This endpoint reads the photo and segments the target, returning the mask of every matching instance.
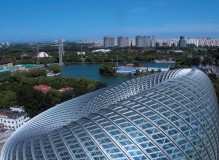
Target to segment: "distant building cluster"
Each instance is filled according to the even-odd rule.
[[[184,36],[180,36],[180,39],[173,38],[169,39],[160,39],[156,38],[156,46],[174,46],[185,47],[189,45],[193,45],[197,47],[200,46],[219,46],[219,39],[205,38],[189,38]]]
[[[0,48],[5,47],[10,47],[10,43],[8,42],[1,42],[0,44]]]
[[[193,45],[197,47],[200,46],[219,46],[219,39],[205,38],[189,38],[184,36],[180,36],[179,39],[175,38],[164,39],[160,38],[156,38],[153,36],[137,36],[134,38],[130,38],[126,36],[120,36],[116,38],[110,36],[106,36],[102,39],[104,40],[90,40],[85,42],[88,43],[94,43],[95,48],[96,47],[100,47],[102,46],[106,48],[109,48],[117,46],[120,47],[134,46],[139,47],[160,47],[165,46],[169,47],[174,46],[185,47]]]

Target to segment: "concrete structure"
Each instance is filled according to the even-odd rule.
[[[167,53],[172,53],[170,52],[177,53],[184,53],[183,50],[168,50]]]
[[[92,53],[101,52],[105,53],[110,52],[112,51],[109,49],[96,49],[98,50],[93,50]]]
[[[192,38],[188,38],[186,39],[187,43],[188,44],[192,44],[196,46],[197,48],[199,45],[199,40],[197,39]]]
[[[154,37],[146,36],[140,37],[142,36],[136,36],[136,46],[139,47],[155,47],[155,42],[156,42]]]
[[[117,46],[120,47],[125,47],[129,46],[129,38],[127,37],[121,36],[117,38]]]
[[[114,47],[115,46],[114,42],[115,44],[114,39],[114,38],[109,36],[105,36],[107,37],[104,37],[103,42],[104,47],[108,48],[109,47]]]
[[[129,38],[129,46],[136,46],[136,39],[135,38],[131,38],[130,40]]]
[[[63,65],[63,61],[62,57],[64,54],[64,46],[63,42],[65,41],[60,40],[58,41],[59,53],[59,65],[62,66]]]
[[[78,55],[85,55],[85,52],[77,52]]]
[[[196,46],[196,47],[201,46],[219,46],[219,39],[205,38],[190,38],[182,36],[183,41],[182,41],[184,44],[181,44],[181,45],[185,46],[185,40],[186,40],[186,44],[192,45],[190,44],[192,44]],[[167,39],[162,39],[156,38],[156,42],[158,45],[159,46],[178,46],[180,45],[180,41],[181,40],[173,38]]]
[[[9,110],[5,110],[1,109],[0,112],[0,130],[5,130],[12,131],[16,130],[23,125],[30,119],[25,112],[18,112]]]
[[[211,81],[206,74],[199,70],[195,69],[184,69],[180,70],[173,70],[137,78],[118,85],[92,92],[65,102],[54,107],[40,114],[29,121],[26,125],[19,129],[8,139],[3,148],[1,156],[2,160],[45,159],[58,159],[81,160],[90,159],[125,160],[132,159],[141,160],[152,159],[173,160],[177,159],[184,160],[218,160],[219,156],[219,118],[217,97]]]
[[[9,108],[11,109],[9,110],[16,112],[25,112],[24,107],[22,106],[13,106]]]
[[[187,43],[185,36],[180,36],[179,45],[179,47],[186,47]]]
[[[40,52],[39,54],[38,52],[37,58],[48,58],[50,56],[48,54],[44,52]]]

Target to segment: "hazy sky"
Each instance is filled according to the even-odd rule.
[[[135,37],[137,35],[153,35],[162,38],[176,37],[177,38],[181,35],[192,37],[208,37],[219,38],[219,0],[0,0],[0,41],[42,41],[59,39],[72,40],[97,39],[102,39],[103,36],[109,35],[117,37],[117,36],[124,35],[131,37]]]

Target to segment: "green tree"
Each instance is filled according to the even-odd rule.
[[[175,69],[175,67],[170,65],[168,66],[169,70],[171,70]]]
[[[11,72],[9,71],[5,71],[7,72],[0,72],[0,79],[6,77],[10,76],[11,74]]]
[[[40,69],[36,70],[33,70],[25,71],[21,74],[23,74],[29,77],[39,77],[44,76],[45,78],[46,74],[46,70],[44,69]]]
[[[49,69],[50,70],[54,73],[54,74],[59,73],[61,72],[61,68],[58,64],[54,64],[50,66]]]
[[[49,91],[48,94],[44,94],[43,92],[39,91],[27,86],[23,86],[22,88],[18,89],[17,94],[17,101],[19,105],[24,106],[24,108],[27,113],[30,117],[33,117],[38,114],[54,106],[58,103],[60,102],[60,96],[57,92],[53,91]]]
[[[212,65],[212,59],[208,57],[204,57],[203,61],[202,62],[203,65]]]
[[[61,100],[62,102],[66,101],[75,97],[75,95],[76,95],[74,90],[72,91],[65,91],[61,93]]]
[[[141,71],[137,69],[135,73],[136,76],[138,76],[142,74],[142,72]]]
[[[0,94],[0,109],[6,109],[16,104],[16,93],[10,90],[6,91],[1,91]]]
[[[192,60],[193,63],[192,64],[196,66],[199,66],[201,62],[201,61],[200,57],[194,57]]]
[[[47,96],[47,100],[48,98],[50,103],[49,105],[51,106],[54,106],[59,103],[61,102],[61,93],[59,91],[52,89],[48,91],[45,96]]]
[[[112,75],[116,73],[116,71],[112,63],[106,63],[100,66],[102,67],[99,68],[99,72],[102,74],[112,74]]]
[[[153,68],[150,72],[150,73],[154,73],[155,72]]]

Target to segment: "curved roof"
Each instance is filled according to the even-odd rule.
[[[173,70],[138,78],[123,83],[119,85],[99,90],[70,100],[56,106],[46,111],[32,119],[22,127],[15,132],[8,140],[4,146],[2,154],[3,159],[55,159],[150,159],[218,159],[219,128],[218,105],[214,89],[208,77],[202,72],[198,70],[183,69],[181,70]]]
[[[44,58],[49,57],[47,53],[43,52],[39,52],[41,53],[38,53],[37,57],[40,58]]]

